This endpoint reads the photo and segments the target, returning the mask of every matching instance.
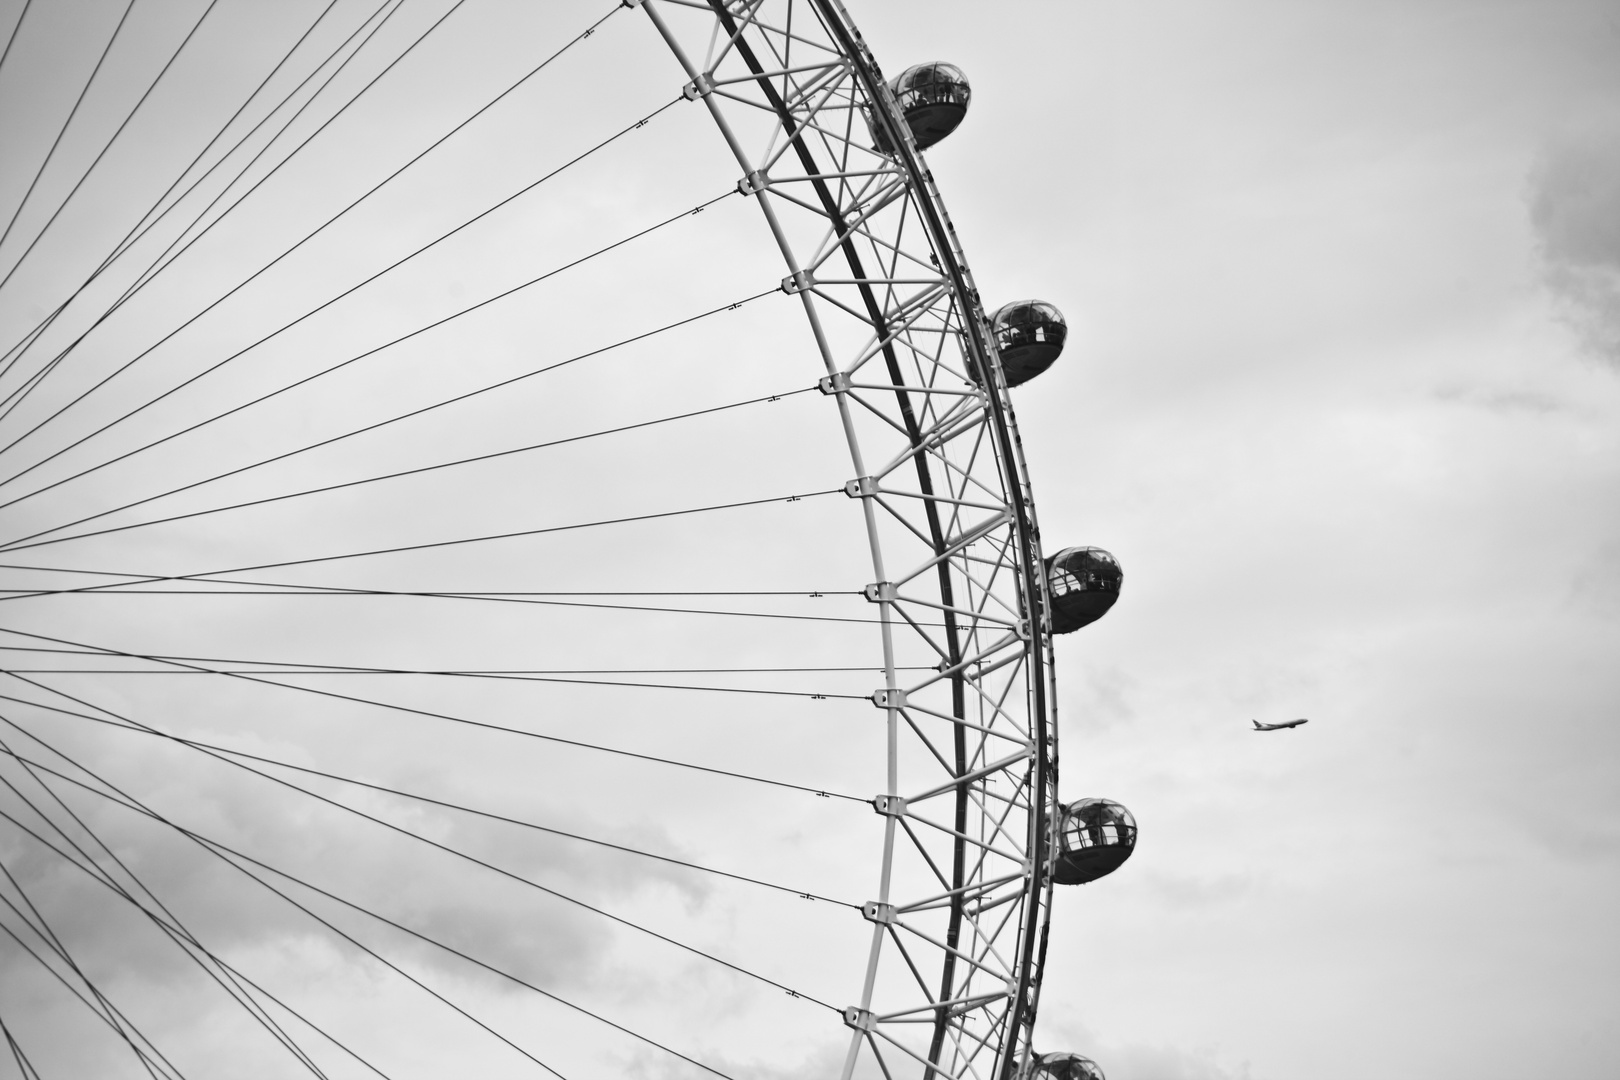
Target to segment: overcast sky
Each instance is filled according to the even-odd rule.
[[[1038,1047],[1088,1053],[1116,1080],[1503,1078],[1531,1070],[1582,1080],[1620,1075],[1620,7],[1567,0],[1259,3],[862,1],[849,7],[888,74],[936,58],[963,66],[974,87],[967,121],[928,157],[987,303],[1038,296],[1065,311],[1073,332],[1060,364],[1014,397],[1047,549],[1095,543],[1123,562],[1124,596],[1105,620],[1057,643],[1063,795],[1119,798],[1141,823],[1140,848],[1120,873],[1057,897]],[[325,812],[164,748],[119,749],[83,736],[77,750],[227,838],[636,1024],[736,1076],[822,1076],[844,1039],[837,1018],[664,956],[577,911],[550,909],[321,815]],[[435,751],[426,728],[355,729],[360,713],[238,686],[200,696],[173,679],[37,677],[103,706],[231,744],[860,901],[877,872],[871,812],[480,742]],[[836,488],[849,468],[824,399],[811,394],[420,486],[33,550],[29,564],[183,574],[381,545]],[[282,402],[5,511],[9,539],[773,288],[782,271],[752,203],[735,197],[441,338],[425,337]],[[134,651],[443,669],[867,664],[877,655],[871,627],[578,614],[439,615],[401,606],[313,616],[302,601],[87,600],[7,602],[4,627]],[[624,12],[403,186],[60,422],[84,433],[363,277],[674,97],[682,78],[638,12]],[[114,433],[41,468],[21,489],[72,473],[725,193],[736,170],[699,109],[677,107],[487,225]],[[10,439],[378,180],[612,5],[466,3],[410,64],[199,249],[2,425]],[[790,300],[777,296],[439,421],[162,503],[170,513],[804,388],[820,373]],[[302,570],[297,580],[395,589],[856,589],[870,572],[842,497],[707,526],[627,527],[479,556]],[[867,796],[882,775],[869,704],[625,696],[652,691],[411,685],[393,699],[629,745]],[[832,999],[854,1000],[865,925],[715,879],[470,824],[349,790],[342,797]],[[197,48],[0,297],[4,348],[80,282],[319,10],[221,1]],[[467,1057],[435,1062],[434,1012],[289,913],[101,807],[99,825],[220,948],[364,1043],[380,1011],[405,1024],[370,1047],[405,1075],[460,1075]],[[236,1055],[216,990],[180,987],[178,961],[0,821],[0,857],[132,1005],[205,1076],[288,1076],[286,1059]],[[0,77],[0,211],[17,207],[124,4],[35,2]],[[138,0],[126,40],[0,252],[6,272],[204,6]],[[400,955],[586,1078],[610,1063],[649,1076],[698,1075],[545,1013],[425,950],[389,939]],[[0,939],[0,1012],[48,1080],[115,1059],[72,1002]],[[390,57],[450,5],[408,0],[375,44]],[[870,618],[858,599],[755,602],[762,609]],[[792,688],[865,694],[871,674],[800,678]],[[48,431],[1,459],[21,467],[70,440]],[[330,48],[376,6],[343,0]],[[67,721],[38,708],[4,713],[44,735]],[[497,1046],[481,1074],[528,1076]],[[1255,735],[1249,722],[1298,718],[1302,729]]]

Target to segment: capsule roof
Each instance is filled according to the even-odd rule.
[[[1070,1052],[1054,1052],[1039,1055],[1026,1061],[1020,1080],[1106,1080],[1103,1071],[1095,1062],[1079,1054]]]
[[[1052,634],[1072,632],[1101,618],[1117,601],[1123,583],[1123,571],[1115,557],[1103,549],[1094,547],[1072,547],[1061,550],[1046,561],[1046,570]]]
[[[1063,349],[1067,334],[1067,322],[1057,307],[1047,302],[1032,299],[1012,302],[1001,307],[991,316],[991,329],[1001,361],[1005,381],[1009,387],[1020,385],[1045,371],[1057,360]]]
[[[1086,798],[1064,807],[1059,823],[1053,881],[1058,884],[1081,884],[1096,880],[1114,871],[1130,857],[1136,843],[1137,826],[1133,816],[1122,804],[1103,798]]]
[[[925,149],[938,143],[955,130],[964,119],[971,97],[971,86],[960,68],[945,62],[935,61],[908,68],[888,84],[895,97],[918,149]],[[874,125],[878,151],[885,153],[893,152],[879,128]]]

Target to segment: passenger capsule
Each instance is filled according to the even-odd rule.
[[[963,72],[953,65],[943,62],[931,62],[910,67],[888,84],[910,129],[917,148],[926,149],[941,141],[958,127],[965,116],[971,96],[971,88]],[[872,124],[877,150],[886,154],[894,152],[880,126]]]
[[[1120,804],[1106,799],[1088,798],[1069,805],[1063,809],[1057,836],[1057,851],[1052,878],[1055,884],[1084,884],[1109,874],[1125,862],[1134,850],[1137,834],[1137,826],[1131,814]]]
[[[1027,1059],[1020,1073],[1019,1080],[1105,1080],[1104,1073],[1096,1063],[1081,1055],[1068,1052],[1055,1052],[1040,1055]]]
[[[998,309],[991,318],[992,332],[1000,357],[1006,384],[1010,387],[1025,383],[1048,369],[1058,358],[1062,351],[1067,333],[1066,321],[1059,310],[1051,304],[1035,300],[1025,300],[1007,304]]]
[[[1069,633],[1101,618],[1117,601],[1122,585],[1123,573],[1118,561],[1107,551],[1094,547],[1072,547],[1060,551],[1045,562],[1050,608],[1051,630],[1054,634]]]

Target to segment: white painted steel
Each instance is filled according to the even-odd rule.
[[[827,374],[821,385],[837,409],[856,475],[845,490],[862,503],[874,574],[866,595],[879,609],[885,681],[872,697],[887,722],[887,790],[873,799],[885,834],[875,898],[864,907],[874,929],[859,994],[843,1013],[852,1033],[842,1076],[878,1071],[890,1078],[909,1061],[930,1075],[1005,1079],[1028,1052],[1039,992],[1050,896],[1051,823],[1056,817],[1056,742],[1050,632],[1036,598],[1044,593],[1039,535],[1012,409],[979,298],[934,181],[872,57],[839,0],[642,0],[640,4],[684,70],[687,98],[702,101],[741,168],[740,191],[756,200],[787,267],[782,291],[798,295]],[[897,670],[922,656],[939,674],[902,687]],[[899,148],[890,157],[873,150],[876,141]]]

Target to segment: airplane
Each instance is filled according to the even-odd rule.
[[[1272,724],[1263,724],[1256,720],[1251,721],[1254,725],[1254,731],[1270,731],[1293,728],[1307,723],[1309,719],[1303,718]]]

